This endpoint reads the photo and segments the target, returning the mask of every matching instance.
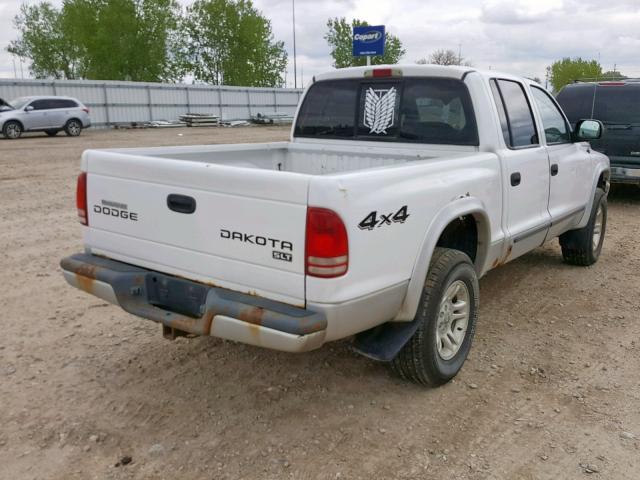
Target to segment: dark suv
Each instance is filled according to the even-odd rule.
[[[640,185],[640,79],[628,79],[619,81],[579,82],[567,85],[557,94],[557,99],[569,120],[574,126],[579,119],[593,118],[603,122],[606,129],[601,139],[591,141],[592,148],[609,156],[611,164],[611,181],[618,183],[632,183]]]

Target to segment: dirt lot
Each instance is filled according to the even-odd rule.
[[[610,223],[603,256],[595,267],[584,269],[564,265],[555,242],[492,272],[481,281],[481,313],[472,355],[457,379],[444,387],[427,391],[394,378],[385,367],[351,353],[347,342],[332,344],[310,354],[290,355],[208,338],[163,340],[158,325],[136,318],[66,285],[58,268],[59,258],[81,250],[80,229],[75,217],[75,183],[81,151],[89,147],[139,146],[277,140],[287,139],[286,128],[246,128],[238,129],[189,129],[150,131],[90,131],[78,138],[32,136],[16,141],[0,140],[0,271],[2,315],[0,319],[0,479],[207,479],[238,478],[367,479],[412,478],[455,479],[638,479],[640,475],[640,248],[640,189],[619,189],[610,196]],[[133,458],[126,466],[115,466],[124,455]]]

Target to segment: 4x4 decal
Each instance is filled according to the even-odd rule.
[[[394,223],[404,223],[410,215],[408,213],[408,208],[406,204],[400,208],[395,214],[392,212],[386,215],[382,214],[378,215],[377,211],[374,211],[368,214],[358,225],[359,228],[363,230],[370,230]]]

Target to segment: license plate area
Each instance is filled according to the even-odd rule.
[[[196,318],[201,318],[204,312],[204,308],[208,287],[187,280],[155,273],[146,275],[146,281],[147,299],[148,303],[164,310]]]

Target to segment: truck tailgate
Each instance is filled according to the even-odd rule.
[[[87,151],[83,156],[83,170],[87,172],[87,196],[89,215],[89,227],[85,229],[85,242],[93,253],[136,265],[247,293],[252,293],[296,305],[304,305],[304,253],[307,193],[309,180],[307,176],[293,173],[251,168],[242,168],[191,161],[159,158],[114,151]]]

